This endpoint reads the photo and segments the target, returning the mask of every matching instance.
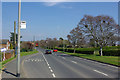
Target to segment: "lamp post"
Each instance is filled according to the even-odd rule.
[[[18,11],[18,48],[17,53],[18,51],[17,56],[17,75],[16,73],[17,77],[20,77],[20,29],[21,17],[21,0],[19,0]]]
[[[14,44],[15,54],[15,58],[16,56],[16,21],[14,21]]]

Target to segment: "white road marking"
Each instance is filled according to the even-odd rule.
[[[67,59],[63,57],[61,57],[64,59]]]
[[[70,61],[72,62],[76,64],[78,63],[74,61]]]
[[[118,67],[107,64],[102,63],[98,62],[85,59],[77,57],[75,58],[77,59],[81,59],[91,62],[99,64],[104,65],[115,68],[119,68]]]
[[[68,55],[66,54],[61,54],[64,55]]]
[[[118,68],[119,67],[108,65],[106,65],[114,68]]]
[[[51,67],[48,68],[51,69]]]
[[[33,59],[30,61],[35,61]]]
[[[26,59],[25,62],[29,62],[31,61],[34,62],[32,61],[38,62],[43,61],[45,60],[37,59]]]
[[[108,76],[108,75],[104,73],[97,70],[93,70],[96,72],[102,74],[106,76]]]
[[[54,78],[56,77],[54,73],[52,74]]]
[[[48,64],[47,64],[48,66],[50,65]]]
[[[53,72],[52,68],[50,71]]]
[[[53,77],[55,78],[56,77],[55,74],[54,74],[52,69],[49,64],[47,60],[43,54],[42,52],[42,55],[49,68],[51,72]]]

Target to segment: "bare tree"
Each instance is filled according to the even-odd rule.
[[[87,37],[92,38],[95,42],[96,43],[100,46],[101,54],[102,57],[102,50],[103,46],[109,45],[111,42],[113,38],[113,35],[114,37],[116,33],[117,35],[116,30],[117,25],[112,17],[106,16],[96,16],[96,17],[85,15],[83,19],[80,21],[78,25],[81,32]]]
[[[81,32],[79,28],[80,27],[78,27],[74,28],[71,32],[70,30],[70,35],[67,35],[67,37],[71,44],[73,45],[74,49],[74,54],[75,52],[75,47],[79,45],[83,40],[83,37]]]

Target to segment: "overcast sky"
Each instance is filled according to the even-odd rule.
[[[107,15],[113,17],[117,24],[118,22],[118,3],[116,2],[79,2],[51,2],[53,3],[47,2],[24,2],[22,3],[21,14],[21,20],[26,21],[27,23],[27,29],[25,30],[21,30],[21,35],[23,36],[22,40],[33,40],[33,36],[35,36],[37,41],[38,40],[44,39],[48,37],[54,38],[55,36],[56,38],[63,37],[65,40],[66,38],[66,37],[73,28],[75,28],[78,23],[83,17],[85,15],[90,15],[94,16],[103,15]],[[11,32],[13,32],[14,24],[15,19],[17,22],[18,18],[18,3],[16,2],[3,2],[2,5],[2,23],[3,23],[2,27],[3,39],[9,39],[10,33]],[[62,0],[64,1],[66,0]]]

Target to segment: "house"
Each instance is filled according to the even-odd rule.
[[[116,44],[116,46],[120,46],[120,41],[117,41]]]
[[[10,43],[8,39],[3,39],[1,40],[0,41],[0,50],[2,48],[6,48],[7,50],[10,49]]]

